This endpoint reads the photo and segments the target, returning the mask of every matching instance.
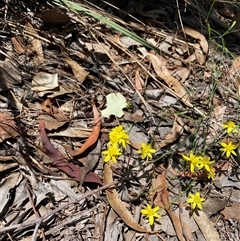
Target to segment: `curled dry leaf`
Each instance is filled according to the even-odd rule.
[[[180,219],[177,215],[172,212],[170,205],[169,198],[169,194],[167,189],[168,187],[168,183],[166,179],[166,170],[164,170],[162,174],[157,178],[153,180],[152,188],[153,186],[153,188],[157,193],[154,203],[159,206],[164,206],[173,224],[176,233],[179,240],[182,241],[186,241],[183,235],[183,228],[185,232],[185,234],[188,238],[187,240],[191,240],[192,238],[191,230],[189,228],[186,223],[181,220]],[[154,194],[153,192],[152,195]]]
[[[198,211],[198,214],[194,213],[193,216],[194,219],[198,225],[202,232],[206,240],[207,241],[220,241],[220,239],[218,233],[214,227],[212,223],[205,213],[201,211]]]
[[[196,39],[197,40],[199,40],[199,43],[195,43],[194,45],[195,47],[195,54],[197,59],[200,64],[204,64],[206,61],[206,60],[208,53],[208,43],[206,39],[202,34],[195,30],[185,27],[184,30],[185,33],[190,36]]]
[[[35,91],[40,91],[38,92],[49,90],[53,90],[58,87],[59,87],[58,79],[58,75],[57,73],[51,74],[43,72],[39,72],[33,77],[32,84],[32,90]]]
[[[40,64],[44,62],[44,58],[42,44],[40,40],[39,40],[40,38],[36,30],[33,28],[32,24],[28,22],[25,27],[24,31],[26,32],[28,36],[30,41],[31,41],[33,49],[36,51],[37,55],[34,60],[35,60],[36,64]]]
[[[17,85],[21,83],[21,76],[20,72],[12,63],[5,61],[0,61],[0,91],[4,91],[15,85]]]
[[[160,78],[164,80],[169,87],[174,90],[175,93],[186,102],[190,102],[189,96],[187,92],[180,82],[175,78],[171,75],[170,71],[168,70],[166,65],[167,61],[167,59],[166,59],[161,56],[157,57],[156,55],[149,53],[146,55],[152,64],[155,71]]]
[[[43,147],[44,147],[49,157],[55,160],[60,160],[64,159],[64,157],[62,153],[59,150],[52,146],[52,145],[45,131],[45,126],[43,120],[39,120],[39,125],[40,137],[43,143]]]
[[[4,140],[8,138],[12,138],[18,136],[18,132],[17,134],[15,123],[13,119],[9,114],[4,112],[0,112],[0,143],[4,141]]]
[[[89,72],[88,72],[75,61],[68,57],[66,58],[65,59],[65,60],[69,66],[70,66],[75,77],[78,81],[78,82],[83,83],[83,82],[86,78],[88,76]]]
[[[39,120],[40,137],[41,137],[43,144],[48,156],[54,160],[53,165],[73,178],[77,181],[81,183],[86,182],[90,182],[97,183],[101,185],[102,185],[102,183],[100,177],[96,174],[90,171],[88,166],[86,171],[84,168],[77,165],[66,161],[66,159],[62,153],[52,145],[45,131],[44,123],[43,120]]]
[[[165,140],[159,143],[158,142],[158,147],[161,148],[169,144],[170,144],[176,140],[183,134],[184,128],[184,124],[180,117],[176,116],[175,117],[175,118],[173,126],[170,132],[166,135]]]
[[[56,120],[60,122],[64,122],[69,121],[68,117],[65,115],[63,111],[59,110],[59,108],[57,108],[54,104],[55,100],[53,99],[46,99],[41,105],[42,110],[43,110],[49,114],[55,117]]]
[[[230,79],[232,81],[233,81],[237,90],[237,95],[240,96],[240,56],[239,56],[235,58],[229,71]]]
[[[99,135],[101,127],[101,115],[98,111],[94,102],[92,104],[94,119],[94,126],[91,134],[87,140],[81,147],[78,151],[69,151],[72,156],[77,156],[83,153],[84,152],[98,140]]]
[[[140,226],[136,221],[132,215],[126,207],[119,197],[117,192],[115,188],[110,189],[112,190],[106,190],[106,193],[108,201],[110,205],[121,218],[124,222],[126,224],[133,229],[137,231],[143,233],[141,232],[147,233],[152,233],[152,231],[150,231]],[[111,169],[111,165],[107,163],[105,163],[104,168],[104,183],[105,185],[113,182],[113,174]]]

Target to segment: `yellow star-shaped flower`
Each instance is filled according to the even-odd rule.
[[[149,220],[149,224],[152,225],[154,224],[154,217],[159,218],[162,216],[156,212],[160,211],[159,210],[159,206],[157,206],[153,208],[152,208],[150,204],[147,204],[147,207],[145,209],[141,209],[141,213],[147,216]]]
[[[126,131],[126,129],[125,131],[121,125],[118,126],[112,129],[110,133],[109,134],[109,140],[110,140],[108,144],[108,145],[112,145],[116,143],[116,144],[121,145],[125,148],[127,143],[128,145],[129,143],[129,136]]]
[[[236,133],[238,133],[237,126],[233,121],[227,121],[229,122],[224,122],[222,126],[225,130],[226,128],[227,133],[230,134],[231,132]]]
[[[147,160],[152,159],[152,154],[156,153],[156,149],[152,148],[150,144],[143,143],[142,142],[141,147],[138,151],[139,154],[141,154],[141,157],[142,159],[146,159],[146,161],[149,161]]]
[[[102,154],[105,155],[104,162],[112,161],[114,163],[118,162],[117,161],[117,159],[116,158],[122,155],[121,151],[118,147],[117,144],[112,144],[114,145],[109,146],[107,150],[103,151]]]
[[[203,157],[202,157],[201,161],[203,165],[204,168],[209,172],[210,172],[211,167],[214,162],[215,161],[210,161],[210,157],[206,156],[205,156]]]
[[[191,151],[190,150],[189,156],[187,156],[183,154],[182,155],[183,159],[189,162],[190,168],[190,172],[193,173],[195,169],[195,166],[197,169],[201,169],[204,166],[202,162],[202,157],[200,156],[193,155],[195,154]]]
[[[189,193],[188,200],[187,198],[187,203],[191,204],[191,209],[195,209],[196,207],[200,209],[202,209],[202,202],[206,200],[203,197],[202,199],[199,192],[194,193],[196,194]]]
[[[222,148],[219,150],[223,152],[224,155],[226,152],[226,157],[229,158],[232,154],[236,156],[237,156],[236,152],[234,150],[239,146],[234,144],[233,145],[232,141],[227,142],[229,143],[222,142],[220,143],[223,148]]]

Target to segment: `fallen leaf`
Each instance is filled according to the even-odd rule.
[[[26,55],[32,54],[33,50],[32,49],[27,47],[26,45],[25,47],[24,40],[23,38],[19,36],[14,36],[16,37],[12,37],[11,40],[14,46],[15,51],[19,54],[28,54]]]
[[[76,138],[76,137],[81,138],[87,138],[91,135],[91,131],[93,130],[88,129],[90,130],[75,128],[68,127],[66,130],[59,131],[47,134],[49,135],[47,136],[58,136]]]
[[[211,197],[209,197],[205,200],[202,211],[208,216],[210,216],[216,214],[221,210],[225,208],[227,206],[228,200],[227,198],[223,199],[220,199],[216,197],[217,198]]]
[[[70,22],[70,18],[67,14],[63,13],[56,9],[47,9],[42,12],[42,14],[41,18],[44,24],[48,25],[57,26],[62,26],[66,25]]]
[[[102,117],[106,117],[107,119],[110,115],[114,115],[120,118],[121,117],[122,117],[124,113],[123,113],[122,109],[126,107],[127,103],[125,97],[120,93],[111,93],[113,94],[109,94],[106,96],[107,102],[107,108],[101,111]]]
[[[0,112],[0,143],[4,141],[4,140],[9,138],[13,138],[19,135],[16,130],[16,126],[14,121],[12,117],[7,113],[3,112]]]
[[[188,237],[187,241],[188,240],[192,240],[192,236],[191,231],[185,222],[181,220],[180,219],[177,215],[172,212],[171,207],[169,200],[169,194],[167,189],[168,187],[168,183],[166,179],[166,170],[164,170],[160,177],[154,181],[154,185],[153,188],[155,188],[157,193],[157,196],[154,201],[154,204],[160,206],[164,207],[168,214],[173,224],[176,233],[179,240],[182,241],[186,241],[186,240],[183,235],[183,229],[184,229],[186,237]]]
[[[174,123],[172,128],[170,132],[166,135],[165,140],[159,143],[157,143],[158,147],[161,148],[167,145],[172,143],[176,140],[183,134],[184,128],[184,124],[180,117],[179,118],[176,114],[175,116]]]
[[[0,201],[0,214],[1,218],[2,216],[8,209],[10,205],[10,203],[8,207],[8,202],[10,202],[13,197],[13,195],[11,195],[11,190],[15,187],[16,187],[20,178],[20,173],[18,172],[16,173],[12,173],[8,176],[5,178],[1,178],[0,183],[1,192]]]
[[[57,120],[53,117],[49,115],[43,114],[41,115],[39,115],[38,119],[40,119],[44,121],[45,127],[46,129],[50,131],[54,130],[58,130],[61,127],[67,123],[67,121],[63,121],[61,122]]]
[[[32,44],[33,49],[36,51],[37,55],[34,59],[37,64],[40,64],[44,62],[44,59],[43,50],[40,38],[37,31],[34,29],[31,23],[27,22],[24,31],[29,34],[27,35],[29,39]]]
[[[240,203],[232,203],[230,207],[225,207],[225,208],[222,212],[221,210],[221,214],[223,214],[225,219],[235,219],[240,221]]]
[[[59,108],[58,108],[54,105],[55,101],[54,99],[49,99],[49,98],[45,100],[41,105],[42,110],[55,117],[56,120],[60,122],[65,122],[69,121],[69,118],[65,115],[63,111],[59,110]]]
[[[12,64],[6,61],[0,61],[0,91],[4,91],[9,89],[11,87],[15,85],[16,85],[20,84],[22,79],[19,70]]]
[[[68,57],[66,58],[65,59],[65,60],[67,63],[71,68],[75,77],[78,81],[78,82],[83,83],[83,82],[86,78],[88,76],[89,72],[88,72],[75,61],[71,59]]]
[[[84,152],[98,140],[99,135],[101,127],[101,116],[96,107],[94,101],[92,104],[94,119],[94,126],[91,134],[87,140],[81,147],[78,151],[69,151],[72,156],[77,156],[83,153]]]
[[[110,205],[119,216],[120,216],[124,223],[133,229],[139,232],[150,233],[152,233],[152,231],[150,231],[140,226],[136,221],[130,212],[126,207],[119,197],[117,192],[115,188],[111,188],[110,190],[106,190],[106,193],[108,201]],[[104,185],[108,184],[113,182],[113,178],[112,176],[113,174],[111,169],[111,165],[107,163],[105,163],[104,166]]]
[[[43,72],[39,72],[33,77],[32,84],[32,88],[30,88],[34,91],[41,91],[52,90],[58,87],[59,87],[58,79],[58,75],[57,73],[51,74]]]
[[[174,90],[175,93],[181,98],[185,100],[185,102],[190,102],[190,100],[189,95],[185,89],[177,79],[172,76],[170,72],[167,68],[166,63],[167,63],[167,59],[166,59],[161,56],[157,57],[156,55],[149,53],[146,56],[150,61],[152,64],[155,71],[160,78],[164,80],[169,87]]]
[[[39,124],[40,136],[42,140],[43,144],[48,156],[54,160],[53,165],[64,172],[77,181],[82,183],[85,182],[93,182],[102,185],[102,183],[100,177],[96,174],[92,172],[87,172],[83,170],[84,168],[67,161],[67,160],[59,150],[54,147],[53,146],[50,141],[45,131],[44,123],[43,120],[39,120]],[[83,175],[85,176],[82,176],[82,170],[83,171]]]
[[[197,214],[195,213],[193,213],[193,217],[196,222],[198,225],[204,236],[206,240],[207,241],[220,241],[220,239],[217,231],[214,227],[214,226],[210,220],[205,213],[199,210]]]
[[[92,149],[88,154],[86,158],[83,159],[85,160],[81,162],[85,165],[84,166],[81,171],[81,175],[80,184],[82,184],[84,180],[86,183],[87,174],[95,167],[99,160],[101,151],[101,141],[99,140],[94,144],[96,145],[92,145],[91,148]]]
[[[70,93],[71,93],[75,90],[66,89],[62,86],[60,84],[60,86],[55,88],[51,90],[47,90],[39,92],[38,95],[40,97],[44,97],[42,96],[47,95],[49,99],[50,98],[55,98],[55,97]]]
[[[237,95],[240,96],[240,56],[236,57],[233,61],[232,65],[229,70],[229,76],[231,81],[233,81],[237,90]]]
[[[140,70],[136,70],[135,77],[135,86],[136,90],[142,90],[142,83],[144,83],[144,82],[141,77],[139,71]]]
[[[185,34],[186,34],[194,38],[200,42],[194,44],[195,50],[195,54],[197,59],[200,64],[204,64],[206,61],[208,54],[208,43],[204,35],[203,35],[197,31],[186,27],[184,29]]]
[[[75,179],[74,180],[81,183],[86,182],[96,183],[102,185],[102,182],[99,176],[96,174],[92,172],[89,172],[83,176],[82,177],[82,172],[84,167],[81,167],[75,164],[61,160],[60,161],[56,161],[52,164],[56,167],[71,177]]]
[[[40,137],[43,143],[43,147],[44,147],[46,151],[48,156],[56,161],[56,160],[60,160],[65,159],[62,153],[52,145],[45,131],[45,126],[43,120],[39,120],[39,125]]]

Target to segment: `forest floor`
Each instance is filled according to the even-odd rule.
[[[208,241],[229,240],[240,241],[240,107],[239,103],[240,89],[240,44],[240,4],[236,1],[228,2],[187,0],[127,1],[69,1],[51,0],[41,1],[10,0],[0,2],[0,42],[0,108],[0,241],[21,240],[95,240],[104,241],[117,240],[184,241],[193,240]]]

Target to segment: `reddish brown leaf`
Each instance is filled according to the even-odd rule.
[[[64,159],[64,157],[62,153],[52,145],[45,131],[45,126],[43,120],[39,120],[39,124],[40,136],[42,140],[43,144],[43,148],[44,147],[46,151],[48,156],[53,159],[56,160]]]
[[[39,124],[40,136],[42,140],[43,144],[48,156],[53,159],[55,160],[53,164],[54,165],[60,170],[64,172],[75,179],[77,181],[81,183],[86,182],[96,183],[102,185],[102,181],[98,175],[92,172],[89,172],[89,167],[81,167],[72,163],[70,163],[63,160],[66,159],[61,152],[52,145],[45,131],[45,128],[43,120],[39,120]]]
[[[84,167],[79,167],[79,166],[72,163],[67,162],[63,161],[55,161],[54,164],[59,170],[61,170],[71,177],[75,179],[77,182],[81,182],[83,178],[82,177],[82,172]],[[100,177],[96,174],[92,172],[89,172],[85,177],[83,181],[83,182],[87,182],[96,183],[102,185],[102,183]]]
[[[85,151],[97,141],[99,136],[101,125],[101,116],[96,107],[94,103],[92,103],[93,112],[94,116],[94,126],[91,134],[87,140],[81,147],[78,151],[70,151],[70,154],[73,156],[77,156],[81,154]]]

